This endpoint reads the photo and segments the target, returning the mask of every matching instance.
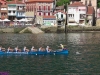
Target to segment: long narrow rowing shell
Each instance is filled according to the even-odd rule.
[[[35,51],[23,52],[4,52],[0,51],[0,55],[14,55],[21,54],[24,55],[22,54],[26,55],[24,54],[31,55],[49,55],[47,54],[51,55],[55,55],[59,54],[68,55],[68,50],[63,50],[61,51],[54,51],[50,52],[44,51]]]

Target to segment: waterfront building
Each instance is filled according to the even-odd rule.
[[[0,0],[0,18],[3,19],[8,18],[7,12],[8,13],[7,9],[7,5],[6,0]]]
[[[95,24],[95,11],[93,6],[87,6],[87,10],[86,17],[86,22],[88,26],[94,26]]]
[[[43,16],[43,25],[52,26],[57,26],[57,23],[56,16]]]
[[[25,18],[25,3],[19,2],[17,2],[16,6],[17,10],[16,14],[16,18],[19,19]]]
[[[24,17],[25,17],[25,5],[23,1],[13,0],[11,1],[9,1],[7,2],[8,6],[8,19],[10,19],[12,21],[16,19],[20,19]]]
[[[54,0],[28,0],[26,1],[26,13],[25,13],[26,17],[31,17],[32,19],[35,19],[37,17],[39,18],[40,17],[40,18],[44,16],[52,16],[54,11],[54,9],[56,4],[55,4],[55,1]],[[36,21],[38,20],[35,20],[36,23],[37,23]],[[41,16],[41,17],[40,16]]]
[[[95,13],[95,18],[97,15],[97,0],[70,0],[70,4],[71,4],[76,1],[80,1],[84,3],[83,4],[87,5],[86,6],[90,5],[94,7]]]
[[[17,1],[9,1],[7,2],[8,6],[8,19],[12,21],[16,18],[17,9],[16,2]]]
[[[57,21],[57,25],[60,26],[61,26],[65,25],[66,20],[67,16],[66,18],[66,13],[64,8],[64,4],[63,6],[59,6],[55,8],[54,15],[55,16],[56,16]]]
[[[67,24],[70,25],[74,25],[72,26],[76,25],[79,25],[84,26],[86,22],[86,18],[87,8],[84,4],[81,3],[83,2],[75,2],[73,3],[69,5],[68,4],[67,15]]]

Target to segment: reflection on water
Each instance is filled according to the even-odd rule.
[[[70,33],[64,34],[48,33],[46,34],[41,34],[37,35],[29,34],[0,34],[0,45],[1,45],[6,48],[9,46],[13,47],[13,48],[18,45],[21,49],[23,46],[27,46],[29,49],[33,45],[37,48],[41,46],[45,47],[48,45],[54,49],[57,49],[59,44],[65,44],[68,50],[69,50],[69,54],[68,56],[60,55],[51,55],[41,56],[29,55],[25,55],[7,56],[1,55],[0,58],[0,71],[9,71],[11,75],[100,75],[100,40],[99,35],[100,37],[100,33]],[[80,52],[82,54],[76,54],[76,52]]]

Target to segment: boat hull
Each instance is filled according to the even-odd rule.
[[[50,52],[44,51],[35,51],[23,52],[4,52],[0,51],[0,55],[58,55],[59,54],[68,55],[68,50],[63,50],[61,51],[54,51]]]

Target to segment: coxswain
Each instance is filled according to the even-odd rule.
[[[63,50],[64,49],[64,45],[60,44],[60,46]]]

